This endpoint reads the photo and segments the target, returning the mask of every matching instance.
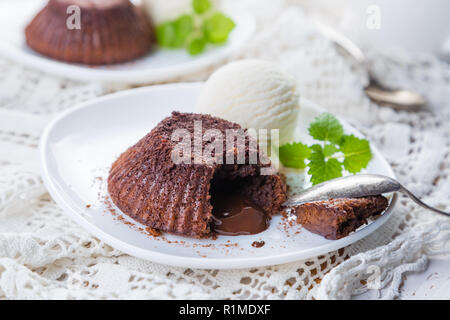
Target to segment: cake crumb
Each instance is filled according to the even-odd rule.
[[[155,237],[157,237],[161,236],[162,232],[153,228],[149,227],[145,228],[145,230],[151,235]]]
[[[265,244],[265,242],[263,241],[254,241],[252,244],[252,246],[256,248],[260,248],[264,246]]]

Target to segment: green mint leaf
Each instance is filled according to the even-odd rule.
[[[172,44],[172,47],[177,48],[181,48],[185,46],[186,42],[187,39],[194,29],[194,20],[192,16],[190,15],[184,14],[186,15],[182,15],[175,20],[174,20],[173,24],[175,29],[175,37]]]
[[[311,152],[310,148],[307,145],[297,142],[293,143],[284,145],[279,148],[279,157],[282,164],[286,167],[293,168],[302,169],[306,167],[305,160],[310,156]]]
[[[302,168],[309,167],[308,172],[311,176],[311,181],[313,185],[336,178],[341,177],[343,169],[353,174],[360,172],[364,168],[366,168],[372,157],[369,141],[352,135],[345,135],[343,128],[339,121],[332,115],[328,113],[323,113],[314,119],[311,123],[309,129],[310,134],[315,140],[324,141],[320,144],[315,144],[309,147],[299,142],[281,146],[280,151],[280,162],[287,167]],[[309,159],[309,164],[305,164],[305,159]]]
[[[194,24],[193,17],[189,15],[183,15],[172,21],[165,22],[157,26],[156,31],[157,41],[160,46],[170,48],[181,48],[185,46],[187,39],[194,29]]]
[[[326,144],[323,149],[323,152],[325,157],[329,157],[333,155],[334,154],[339,151],[339,149],[336,145],[332,144]]]
[[[312,121],[309,128],[309,132],[312,137],[317,140],[324,141],[328,141],[337,144],[339,143],[342,136],[343,136],[344,132],[343,128],[339,121],[334,116],[329,113],[322,113]]]
[[[336,159],[332,158],[327,160],[325,156],[323,148],[320,145],[316,144],[310,147],[312,151],[309,159],[310,161],[308,165],[309,167],[308,173],[311,175],[311,181],[313,185],[332,179],[337,178],[342,176],[342,163]]]
[[[193,0],[192,3],[193,8],[196,13],[201,14],[205,13],[207,11],[211,8],[211,4],[210,0]]]
[[[221,13],[217,12],[205,20],[204,25],[204,30],[207,38],[209,42],[216,44],[223,43],[227,40],[230,33],[235,28],[235,24],[233,20]]]
[[[188,47],[188,52],[192,55],[194,55],[202,53],[204,50],[206,45],[206,41],[204,37],[195,37],[189,42]]]
[[[358,138],[353,135],[347,135],[343,137],[340,149],[343,154],[345,158],[343,163],[346,170],[353,174],[358,173],[361,169],[366,168],[368,164],[372,158],[372,154],[368,140]]]
[[[166,22],[157,26],[156,31],[156,35],[158,44],[163,47],[172,47],[172,45],[175,41],[176,37],[176,30],[174,24],[171,22]]]

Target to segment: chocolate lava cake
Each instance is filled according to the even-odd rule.
[[[25,33],[27,45],[40,54],[62,61],[73,63],[79,63],[91,65],[103,65],[120,63],[133,60],[145,55],[151,50],[155,42],[155,37],[152,25],[143,11],[128,0],[49,0],[47,4],[34,18],[26,28]],[[67,10],[70,5],[78,6],[80,10],[80,29],[69,29],[67,25],[71,15]]]
[[[328,239],[334,240],[339,239],[344,237],[362,225],[367,223],[367,219],[380,215],[388,207],[388,200],[383,196],[380,195],[357,198],[349,198],[335,199],[306,203],[293,208],[297,216],[297,222],[310,231],[321,235]]]
[[[271,163],[266,157],[250,162],[250,153],[259,150],[256,142],[237,124],[218,118],[206,115],[173,112],[171,116],[160,122],[152,131],[122,154],[113,164],[108,179],[108,191],[114,203],[126,214],[132,218],[152,228],[163,231],[201,238],[214,236],[216,232],[217,217],[213,215],[215,201],[223,194],[231,193],[245,197],[259,208],[269,219],[272,215],[280,212],[282,203],[286,200],[286,187],[278,174],[265,175],[261,174],[261,169],[271,169]],[[171,155],[179,142],[172,140],[172,135],[176,129],[182,129],[193,137],[195,121],[202,121],[202,134],[208,129],[214,129],[225,137],[228,129],[233,129],[245,133],[245,144],[242,150],[232,146],[228,148],[224,140],[222,154],[211,153],[214,157],[222,158],[224,163],[228,155],[236,159],[241,150],[245,155],[244,164],[220,164],[220,161],[205,160],[188,163],[175,164]],[[201,139],[202,154],[211,147],[211,141]],[[195,156],[199,154],[193,144],[190,159],[194,160]]]

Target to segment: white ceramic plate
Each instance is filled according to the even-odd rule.
[[[242,45],[246,43],[254,31],[255,23],[253,16],[246,14],[232,17],[236,23],[236,27],[225,45],[208,48],[204,53],[196,56],[191,56],[184,50],[158,50],[136,61],[119,65],[100,67],[93,67],[75,64],[69,64],[45,57],[29,49],[25,43],[24,29],[33,16],[45,5],[46,1],[38,0],[23,0],[19,1],[0,1],[0,54],[20,63],[56,75],[77,80],[88,81],[92,80],[138,84],[159,81],[164,81],[198,71],[221,62],[239,49]]]
[[[161,120],[173,111],[192,112],[202,83],[155,86],[125,91],[107,96],[85,103],[62,114],[49,125],[43,135],[40,147],[43,178],[48,189],[55,200],[73,220],[110,245],[131,255],[164,264],[186,267],[227,269],[252,267],[279,264],[320,255],[346,246],[368,235],[386,222],[393,205],[377,220],[342,239],[333,241],[312,233],[298,226],[285,230],[285,224],[279,216],[274,217],[268,230],[256,235],[231,237],[219,236],[217,240],[201,240],[166,234],[162,237],[153,237],[138,228],[146,228],[124,215],[115,207],[116,214],[111,213],[110,202],[106,201],[106,181],[111,164],[120,154],[146,134]],[[311,120],[324,110],[303,99],[298,130],[299,137],[306,134],[306,129]],[[376,149],[372,147],[374,156],[366,172],[382,174],[394,177],[392,169]],[[361,136],[359,132],[342,120],[346,132]],[[266,243],[262,248],[251,247],[252,242],[261,240]]]

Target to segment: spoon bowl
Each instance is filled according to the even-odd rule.
[[[391,90],[387,89],[375,84],[371,84],[364,89],[368,97],[380,105],[384,105],[389,106],[393,108],[405,110],[413,110],[415,111],[421,109],[426,103],[425,99],[419,94],[415,92],[407,90]]]

